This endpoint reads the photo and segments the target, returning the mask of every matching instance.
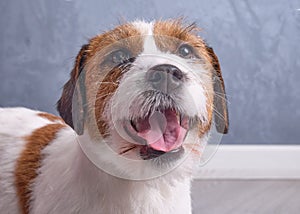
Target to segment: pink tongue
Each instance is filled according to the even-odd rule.
[[[138,131],[138,135],[146,140],[147,140],[148,146],[156,150],[167,152],[179,148],[182,144],[187,130],[180,126],[176,116],[176,112],[172,110],[166,110],[164,113],[156,112],[147,119],[140,121],[139,125],[145,127],[147,123],[151,126],[139,132]],[[149,120],[149,122],[145,120]]]

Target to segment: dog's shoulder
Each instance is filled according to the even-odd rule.
[[[36,178],[39,169],[43,160],[44,149],[55,142],[66,144],[67,139],[75,133],[72,128],[67,125],[61,118],[51,114],[19,107],[13,108],[0,108],[0,192],[0,201],[5,203],[0,203],[0,213],[8,212],[9,213],[19,213],[18,207],[21,207],[27,214],[28,201],[30,196],[31,190],[30,188]],[[52,150],[44,153],[54,153]],[[58,157],[52,157],[53,160]],[[4,194],[8,192],[11,194]]]
[[[16,159],[25,148],[31,145],[41,146],[50,143],[56,136],[58,132],[64,128],[72,129],[60,118],[54,115],[43,112],[21,107],[15,107],[11,108],[0,108],[0,157],[2,154],[2,157],[7,156],[8,159]]]
[[[46,126],[50,124],[60,124],[66,126],[65,122],[61,118],[51,114],[26,108],[20,107],[15,107],[11,108],[0,108],[0,137],[22,137],[30,134],[36,130],[42,127]]]

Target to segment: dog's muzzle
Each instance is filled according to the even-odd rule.
[[[172,151],[176,151],[182,144],[187,132],[187,125],[182,128],[182,120],[187,124],[188,117],[182,115],[174,109],[164,106],[160,106],[160,109],[157,109],[147,116],[130,121],[130,128],[128,125],[124,127],[126,132],[137,142],[143,145],[147,145],[147,149],[142,151],[149,151],[146,153],[153,153],[155,157],[159,154]],[[178,88],[183,84],[185,77],[183,72],[176,66],[169,64],[160,64],[150,68],[146,74],[146,80],[151,84],[152,88],[160,93],[167,95],[174,93],[174,90]],[[150,151],[156,151],[154,152],[148,152]]]

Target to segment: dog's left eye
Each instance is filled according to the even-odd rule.
[[[117,64],[121,64],[129,60],[130,58],[130,52],[126,50],[118,50],[114,52],[111,55],[111,59],[113,63]]]
[[[178,48],[178,52],[179,56],[183,57],[184,58],[188,58],[193,56],[193,49],[190,45],[184,44],[182,45]]]

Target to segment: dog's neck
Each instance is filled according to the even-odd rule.
[[[99,204],[103,210],[103,213],[111,213],[112,209],[116,213],[189,213],[191,201],[190,200],[190,186],[191,178],[189,177],[175,176],[177,175],[172,176],[172,173],[153,179],[141,181],[134,181],[116,177],[108,174],[95,166],[80,149],[78,152],[81,158],[81,165],[79,165],[79,170],[83,169],[86,172],[82,174],[84,185],[90,185],[95,183],[91,186],[98,187],[93,190],[97,191],[100,196],[101,205]],[[179,172],[174,172],[175,174]]]
[[[98,187],[93,190],[99,193],[101,204],[99,204],[104,213],[111,213],[111,209],[115,211],[112,213],[187,213],[190,208],[191,201],[190,200],[190,178],[178,179],[173,178],[169,175],[162,176],[158,178],[145,181],[135,181],[127,180],[110,175],[100,170],[96,167],[83,155],[82,158],[82,166],[86,171],[83,175],[84,185],[90,185],[94,182],[93,186]]]
[[[143,181],[133,181],[115,177],[106,173],[95,166],[87,157],[83,152],[74,136],[72,142],[69,140],[60,139],[52,144],[48,150],[51,151],[51,161],[46,161],[43,169],[46,175],[52,174],[59,177],[50,179],[44,177],[43,172],[36,183],[37,188],[44,189],[49,188],[49,182],[51,185],[53,196],[47,198],[54,198],[53,203],[58,200],[65,200],[65,207],[70,210],[81,211],[78,213],[173,213],[191,213],[190,184],[192,178],[183,176],[176,176],[176,172],[171,172],[168,174],[154,179]],[[60,157],[64,155],[64,162],[60,159],[56,161],[53,157]],[[67,136],[66,139],[70,139],[70,135],[74,135],[74,133],[69,135],[64,134],[60,136]],[[57,211],[64,212],[63,208],[57,208]],[[59,179],[59,181],[53,181],[52,179]],[[44,202],[49,204],[49,200]]]

